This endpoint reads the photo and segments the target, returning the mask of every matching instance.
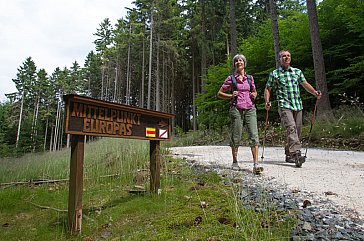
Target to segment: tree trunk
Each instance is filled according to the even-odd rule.
[[[38,95],[37,98],[35,112],[34,122],[32,126],[33,131],[32,132],[33,149],[33,153],[35,151],[36,147],[37,131],[37,126],[39,110],[40,98]]]
[[[139,107],[143,108],[144,106],[144,96],[145,78],[145,40],[143,35],[142,46],[142,64],[141,83],[140,100]],[[145,23],[144,25],[144,34],[145,32]]]
[[[24,90],[22,94],[21,107],[19,117],[18,128],[17,133],[16,144],[16,148],[18,148],[18,144],[20,137],[20,132],[22,120],[22,116],[24,103],[24,95],[25,97]]]
[[[130,78],[130,66],[131,46],[130,38],[131,36],[131,24],[130,22],[129,31],[128,43],[127,66],[127,75],[126,92],[126,104],[129,105],[130,103],[130,98],[131,94],[130,92],[131,88],[130,87],[131,83]]]
[[[104,91],[103,93],[104,87],[104,74],[105,70],[103,69],[105,69],[104,62],[101,67],[102,69],[101,84],[101,94],[100,99],[102,99],[103,101],[104,97]]]
[[[43,150],[46,151],[46,144],[47,140],[48,128],[48,120],[49,122],[48,118],[46,119],[45,130],[44,141]]]
[[[205,88],[204,86],[206,84],[204,83],[204,79],[207,73],[207,58],[206,53],[207,55],[206,46],[206,21],[205,4],[205,0],[201,0],[201,7],[202,11],[201,16],[201,33],[202,37],[201,46],[201,88],[203,92]]]
[[[319,30],[317,15],[315,0],[306,0],[309,19],[309,23],[312,49],[314,66],[316,83],[316,88],[322,92],[322,97],[319,102],[317,109],[318,113],[326,113],[330,114],[332,113],[326,79],[325,67],[320,37]]]
[[[226,51],[228,57],[230,55],[229,40],[228,34],[226,34]]]
[[[114,87],[114,91],[113,100],[114,102],[118,100],[117,95],[117,87],[118,89],[117,85],[118,87],[117,83],[118,77],[118,71],[119,63],[117,60],[117,66],[115,68],[115,74]]]
[[[171,74],[172,74],[171,83],[170,95],[171,105],[171,111],[169,111],[173,114],[176,114],[176,110],[175,107],[176,103],[175,86],[175,79],[177,75],[176,72],[177,72],[174,67],[174,63],[173,61],[175,61],[174,59],[172,62]],[[176,125],[175,123],[176,121],[174,117],[172,120],[172,132],[174,135],[173,131],[176,129],[174,128]]]
[[[193,126],[193,130],[196,131],[197,129],[197,119],[195,102],[196,90],[195,72],[194,59],[194,53],[192,53],[192,86],[192,100],[193,106],[192,104]]]
[[[32,135],[30,137],[32,144],[34,140],[34,124],[35,126],[34,121],[35,123],[36,108],[33,109],[32,123],[31,128],[31,132],[30,134]],[[36,104],[35,102],[35,106],[37,106]]]
[[[158,32],[157,43],[157,48],[156,53],[157,51],[156,62],[157,66],[156,71],[156,84],[155,88],[156,90],[155,109],[156,111],[160,111],[160,70],[159,66],[160,50],[160,35]]]
[[[51,128],[51,135],[50,139],[49,152],[52,152],[53,146],[53,139],[55,126],[54,126],[52,127]]]
[[[280,39],[277,14],[276,4],[276,0],[269,0],[271,17],[272,25],[272,31],[273,35],[274,45],[275,58],[276,68],[279,68],[280,64],[279,61],[280,43]]]
[[[153,11],[152,9],[151,17],[151,21],[150,26],[151,24],[150,35],[150,40],[149,63],[149,70],[148,83],[148,87],[147,104],[147,109],[150,109],[151,107],[151,91],[152,73],[152,58],[153,40],[153,30],[154,26],[153,15]]]
[[[59,125],[60,127],[59,135],[58,150],[61,150],[62,148],[63,139],[63,135],[64,129],[63,130],[64,124],[64,114],[61,108],[61,115],[60,119],[62,120]]]
[[[166,96],[167,88],[166,90],[168,83],[166,83],[166,77],[165,79],[166,73],[166,63],[167,61],[165,56],[169,54],[165,54],[163,50],[162,57],[162,67],[161,82],[162,86],[161,87],[161,95],[162,99],[161,104],[161,111],[166,112],[167,94]]]
[[[53,146],[52,151],[56,151],[57,150],[57,146],[59,139],[58,141],[59,134],[60,112],[60,102],[58,102],[57,106],[56,123],[55,127],[54,134]]]
[[[106,81],[105,89],[105,93],[104,100],[109,100],[110,92],[110,79],[108,74],[109,68],[107,68]]]
[[[230,0],[230,28],[231,46],[231,55],[234,56],[237,54],[237,29],[236,25],[235,8],[235,0]]]

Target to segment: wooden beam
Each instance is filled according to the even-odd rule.
[[[151,140],[150,143],[150,191],[156,193],[157,193],[160,188],[160,141],[158,140]]]
[[[82,205],[83,183],[83,173],[84,151],[84,136],[78,135],[71,135],[71,150],[70,173],[69,189],[68,212],[68,219],[69,229],[71,233],[78,233],[81,231],[82,217]]]

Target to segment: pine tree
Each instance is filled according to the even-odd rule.
[[[13,106],[17,109],[19,114],[18,123],[18,129],[16,137],[16,148],[18,148],[21,132],[23,118],[27,118],[29,116],[28,112],[30,107],[34,107],[34,102],[31,101],[34,96],[34,83],[36,83],[36,67],[34,62],[30,56],[23,63],[23,65],[18,68],[17,78],[12,80],[15,84],[18,91],[18,103]]]

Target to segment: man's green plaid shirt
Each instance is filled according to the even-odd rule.
[[[278,104],[280,108],[290,109],[296,111],[302,110],[303,108],[302,101],[300,96],[300,92],[299,85],[306,80],[301,70],[290,66],[286,70],[281,67],[271,72],[267,81],[266,86],[271,88],[276,87],[276,97]]]

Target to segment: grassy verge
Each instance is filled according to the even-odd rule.
[[[363,110],[356,106],[343,106],[333,111],[332,115],[326,115],[316,116],[311,131],[312,113],[304,113],[304,118],[302,132],[302,139],[303,147],[309,146],[310,147],[331,148],[364,151],[364,114]],[[175,138],[167,145],[176,146],[203,145],[229,145],[229,127],[226,126],[219,130],[202,130],[187,132],[189,133],[178,132]],[[265,141],[265,145],[270,146],[284,146],[284,131],[279,122],[270,122],[266,132]],[[261,143],[263,143],[265,128],[265,123],[260,122],[258,125]],[[247,146],[247,132],[244,132],[241,144]]]
[[[160,195],[145,193],[130,194],[129,190],[144,187],[147,191],[149,187],[148,173],[149,165],[149,143],[144,141],[109,139],[103,139],[86,145],[84,175],[83,211],[82,234],[75,236],[68,235],[67,218],[68,183],[64,181],[38,185],[31,181],[27,185],[11,184],[0,186],[0,240],[283,240],[288,239],[294,224],[294,218],[283,218],[285,213],[278,214],[274,209],[256,213],[251,210],[245,210],[236,194],[236,186],[225,185],[224,178],[212,172],[203,172],[189,168],[183,160],[172,159],[163,151]],[[60,152],[37,155],[27,155],[18,159],[0,159],[1,170],[0,171],[1,183],[46,179],[68,179],[70,150]]]
[[[364,151],[364,114],[363,110],[355,106],[343,106],[332,112],[334,114],[331,116],[322,116],[318,118],[313,127],[312,134],[312,141],[315,146],[322,146],[335,148],[340,149],[349,149],[353,150]]]

